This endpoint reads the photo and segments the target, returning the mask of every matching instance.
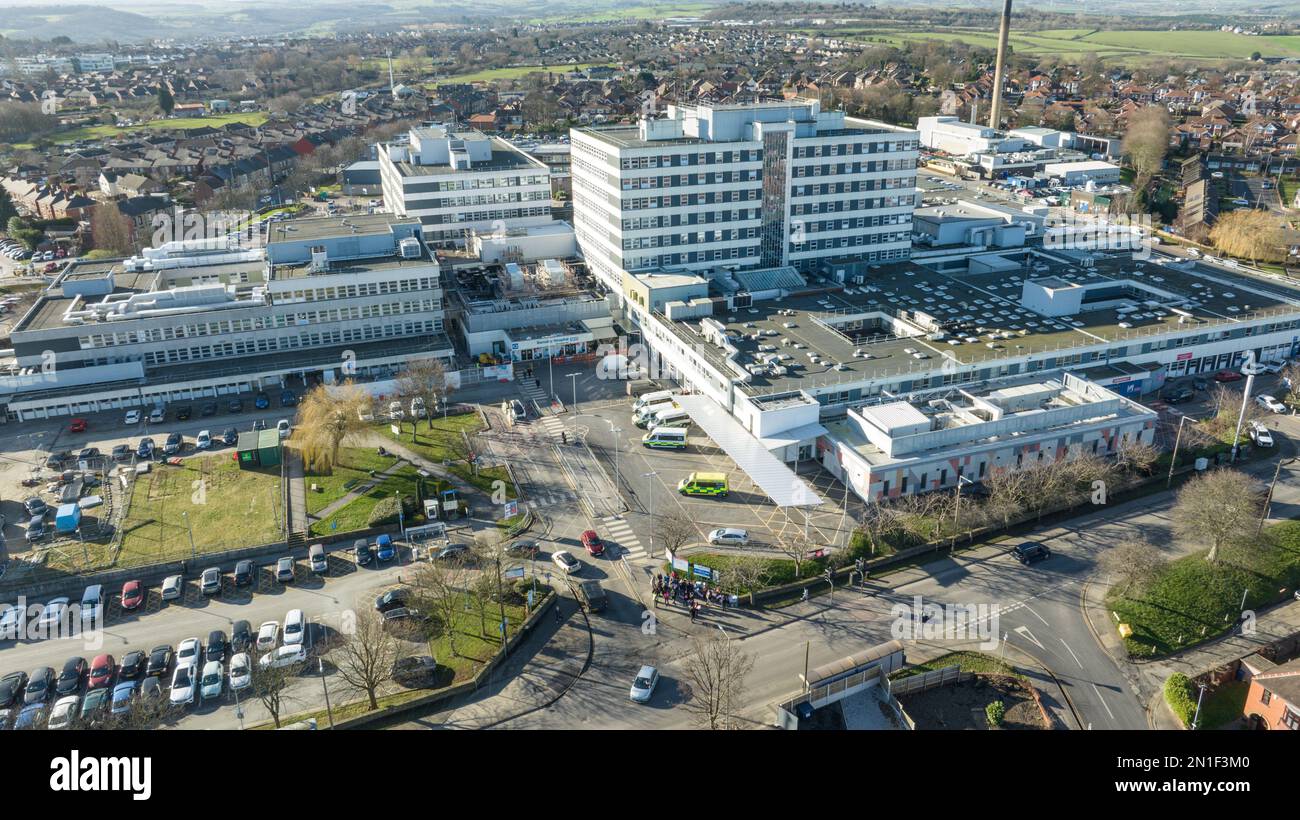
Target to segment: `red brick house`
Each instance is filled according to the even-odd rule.
[[[1281,665],[1276,665],[1259,655],[1241,661],[1253,673],[1242,713],[1251,729],[1279,729],[1300,730],[1300,657]]]

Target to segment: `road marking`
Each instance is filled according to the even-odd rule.
[[[1113,722],[1115,717],[1109,707],[1102,693],[1094,682],[1092,686],[1097,695],[1098,698],[1103,705]]]
[[[1029,603],[1024,603],[1023,606],[1036,617],[1046,626],[1050,626],[1050,624],[1040,615],[1027,604]]]
[[[1023,625],[1014,629],[1015,632],[1045,651],[1045,646],[1034,637],[1029,629]]]
[[[1071,656],[1076,662],[1080,669],[1084,669],[1084,666],[1078,658],[1073,651],[1064,640],[1063,638],[1058,638],[1065,647]]]
[[[623,554],[635,560],[650,558],[649,554],[641,544],[629,524],[620,516],[606,516],[601,519],[606,531],[618,545]]]

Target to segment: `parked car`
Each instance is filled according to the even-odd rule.
[[[255,647],[258,652],[267,652],[276,647],[279,628],[279,623],[276,621],[266,621],[261,624],[258,631],[255,642]]]
[[[514,399],[511,403],[511,408],[513,419],[516,421],[525,421],[528,417],[527,409],[524,404],[518,399]]]
[[[0,681],[0,708],[7,709],[21,703],[28,679],[27,672],[17,671],[5,675]]]
[[[100,452],[98,448],[94,447],[88,447],[79,451],[77,458],[78,463],[91,464],[97,461],[100,457]]]
[[[231,658],[229,669],[229,684],[232,691],[240,691],[251,685],[251,659],[249,653],[238,653]]]
[[[367,539],[357,539],[354,543],[353,551],[355,556],[356,563],[360,566],[368,565],[373,558],[370,545]]]
[[[81,701],[78,718],[85,725],[92,726],[101,721],[104,713],[107,709],[111,698],[111,688],[105,687],[88,691]]]
[[[1161,395],[1162,400],[1169,404],[1175,404],[1190,401],[1194,398],[1195,394],[1193,389],[1185,384],[1165,390]]]
[[[1257,422],[1253,422],[1249,430],[1250,439],[1254,442],[1256,446],[1263,448],[1270,448],[1274,446],[1274,440],[1268,428]]]
[[[203,595],[213,595],[217,594],[221,591],[222,579],[222,574],[220,568],[214,567],[208,567],[202,573],[200,583],[200,590]]]
[[[258,663],[262,668],[277,669],[296,666],[305,664],[308,659],[306,649],[299,645],[284,645],[274,651],[262,656]]]
[[[166,414],[165,407],[161,406],[156,406],[150,411],[149,418],[149,422],[154,424],[161,423],[165,420]]]
[[[254,637],[251,629],[251,625],[249,621],[240,619],[234,622],[231,628],[230,651],[236,653],[243,652],[252,646]]]
[[[164,579],[161,590],[162,600],[168,600],[180,598],[183,590],[183,577],[177,573]]]
[[[88,667],[86,660],[82,657],[72,657],[66,661],[55,683],[55,694],[60,695],[67,695],[80,692]]]
[[[377,559],[381,562],[389,561],[395,558],[396,552],[391,536],[387,534],[381,534],[377,538],[374,551]]]
[[[48,707],[44,701],[29,704],[22,709],[13,723],[13,730],[39,729],[46,726]]]
[[[204,450],[209,449],[212,445],[212,441],[211,432],[208,430],[203,430],[198,433],[195,442],[195,448],[198,450]]]
[[[193,413],[192,406],[186,405],[177,409],[175,417],[179,421],[185,421],[190,419]]]
[[[88,682],[88,689],[96,689],[106,687],[112,683],[116,668],[116,663],[113,656],[105,653],[95,657],[90,664]]]
[[[1266,394],[1262,394],[1256,397],[1256,403],[1261,407],[1274,413],[1286,413],[1287,409],[1285,405],[1272,396]]]
[[[29,676],[23,695],[23,703],[28,705],[47,701],[54,693],[56,676],[55,671],[52,667],[46,666],[35,669]]]
[[[650,700],[659,680],[659,674],[656,667],[644,664],[638,672],[631,687],[630,694],[630,700],[639,703],[645,703]]]
[[[1239,371],[1225,369],[1219,371],[1214,374],[1213,378],[1216,382],[1223,383],[1233,382],[1243,379],[1242,375]]]
[[[238,432],[236,428],[231,427],[224,430],[222,434],[222,443],[227,446],[233,446],[237,443],[238,437]]]
[[[25,511],[28,516],[35,518],[44,517],[50,509],[43,499],[36,497],[30,497],[23,502]]]
[[[469,558],[470,554],[468,545],[461,543],[451,543],[437,550],[432,556],[438,560],[456,560],[463,561]]]
[[[173,432],[167,436],[163,449],[164,455],[172,455],[180,452],[183,446],[183,436],[179,433]]]
[[[1017,560],[1024,565],[1028,565],[1035,562],[1049,558],[1051,554],[1049,549],[1044,545],[1039,542],[1029,541],[1018,544],[1012,551]]]
[[[218,409],[218,406],[216,402],[205,402],[200,408],[200,417],[209,417],[215,415]]]
[[[256,409],[266,409],[270,407],[270,398],[265,392],[259,392],[254,399],[254,405]]]
[[[69,433],[81,433],[86,432],[88,426],[86,420],[81,418],[74,418],[69,425]]]
[[[127,412],[125,416],[124,423],[127,425],[135,425],[140,423],[141,417],[141,412],[137,409],[132,409]]]
[[[314,544],[309,547],[309,554],[308,558],[310,570],[315,574],[320,575],[327,574],[329,567],[329,561],[323,544]]]
[[[539,546],[537,541],[532,539],[522,539],[512,542],[506,549],[507,555],[518,557],[535,558],[540,550]]]
[[[124,583],[121,592],[121,605],[123,610],[134,610],[144,603],[145,598],[144,591],[144,584],[139,580],[131,580]]]
[[[29,542],[34,542],[39,540],[48,534],[48,529],[44,519],[38,518],[28,522],[25,529],[25,539]]]
[[[192,704],[195,699],[196,689],[197,665],[178,665],[173,673],[170,690],[169,701],[172,706],[186,706]]]
[[[130,460],[133,452],[132,448],[126,444],[120,444],[113,447],[111,453],[111,457],[114,462],[125,462]]]
[[[136,454],[138,459],[147,460],[153,457],[155,446],[153,439],[149,437],[146,437],[141,439],[137,447]]]
[[[282,583],[289,583],[293,581],[295,577],[295,571],[294,558],[287,556],[278,559],[276,566],[276,580]]]
[[[277,429],[279,438],[282,440],[289,438],[291,434],[292,428],[290,422],[286,419],[280,419],[277,423]]]
[[[234,574],[234,582],[236,587],[248,585],[252,583],[254,579],[255,569],[252,559],[243,559],[236,563]]]
[[[134,680],[127,680],[118,683],[112,690],[110,713],[117,716],[125,715],[130,712],[140,686],[140,681]]]
[[[387,591],[378,596],[375,601],[374,607],[377,612],[383,613],[394,609],[406,607],[412,598],[410,590],[404,587],[399,587]]]
[[[432,685],[437,668],[436,660],[431,656],[409,656],[400,658],[395,661],[391,675],[392,681],[409,688],[418,688]]]
[[[242,413],[243,409],[243,400],[236,398],[229,401],[227,407],[227,411],[230,413]]]
[[[742,546],[749,543],[749,536],[747,530],[739,528],[718,528],[711,531],[708,536],[709,543],[736,546]]]
[[[61,698],[56,701],[49,714],[47,729],[70,729],[77,715],[77,708],[80,702],[80,695],[73,694]]]
[[[178,666],[183,665],[193,665],[198,663],[202,654],[201,649],[201,643],[197,637],[192,637],[184,640],[178,645],[176,656],[176,663]]]
[[[169,645],[158,645],[151,650],[145,671],[145,677],[165,675],[170,667],[173,659],[173,648]]]
[[[221,630],[212,630],[209,634],[203,657],[205,661],[211,661],[224,662],[227,654],[229,646],[225,632]]]
[[[586,530],[581,535],[580,539],[583,546],[591,556],[596,556],[603,554],[605,548],[600,538],[594,530]]]
[[[146,653],[140,650],[132,650],[123,656],[118,672],[119,681],[135,679],[140,677],[144,674],[148,660]]]
[[[289,610],[286,615],[283,628],[283,645],[299,645],[304,643],[306,628],[306,621],[304,612],[300,609]]]
[[[290,390],[285,389],[280,395],[280,403],[282,407],[292,407],[298,405],[298,399],[297,394]]]
[[[217,699],[222,695],[224,687],[224,671],[223,664],[219,661],[214,660],[208,662],[204,665],[200,679],[200,696],[203,701]]]

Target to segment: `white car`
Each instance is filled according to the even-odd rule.
[[[178,665],[173,674],[169,698],[170,703],[174,706],[193,704],[197,688],[198,668],[196,664],[192,663],[187,665]]]
[[[306,663],[307,659],[306,649],[300,645],[287,645],[263,656],[259,659],[259,665],[265,669],[277,669]]]
[[[213,660],[208,662],[204,665],[200,682],[200,698],[205,701],[221,697],[224,684],[224,671],[221,661]]]
[[[151,423],[160,423],[164,421],[165,417],[165,408],[162,406],[156,406],[151,410],[148,418]]]
[[[1274,446],[1274,441],[1269,430],[1262,425],[1255,423],[1250,427],[1250,438],[1256,445],[1262,448],[1270,448]]]
[[[136,425],[140,423],[141,417],[141,412],[135,408],[127,412],[124,422],[127,425]]]
[[[70,599],[66,597],[54,598],[47,603],[40,617],[38,624],[40,631],[47,634],[52,630],[59,628],[69,607]]]
[[[198,433],[195,442],[196,449],[203,450],[210,448],[212,444],[211,432],[208,430],[203,430]]]
[[[262,652],[270,651],[276,647],[279,629],[279,625],[277,621],[269,621],[262,623],[257,634],[255,645],[257,651]]]
[[[645,665],[639,670],[630,690],[630,700],[639,703],[645,703],[649,701],[659,680],[659,673],[654,666]]]
[[[238,653],[231,658],[229,670],[229,685],[231,690],[240,691],[251,685],[251,660],[248,653]]]
[[[1270,361],[1260,363],[1260,372],[1271,374],[1280,374],[1284,368],[1286,364],[1285,362]]]
[[[177,666],[190,665],[197,665],[201,655],[201,647],[200,640],[195,637],[183,640],[178,648],[176,656],[176,662]]]
[[[0,640],[18,639],[20,623],[22,621],[25,609],[15,606],[6,606],[2,614],[0,614]]]
[[[709,533],[708,538],[710,544],[717,544],[739,546],[748,544],[749,538],[747,530],[736,528],[718,528],[713,530]]]
[[[180,598],[183,586],[183,577],[177,573],[164,579],[161,590],[162,599],[165,600]]]
[[[566,574],[576,573],[581,567],[581,563],[568,552],[563,550],[560,550],[553,553],[552,560],[559,569]]]
[[[304,642],[305,628],[305,615],[301,609],[293,609],[286,614],[283,631],[283,645],[288,646],[300,645]]]
[[[47,722],[47,729],[66,729],[70,728],[80,701],[80,695],[70,695],[59,699],[54,705]]]
[[[1271,395],[1261,395],[1256,397],[1256,403],[1260,406],[1274,413],[1286,413],[1288,408]]]
[[[286,419],[282,419],[277,422],[277,429],[280,440],[286,439],[291,435],[291,423]]]

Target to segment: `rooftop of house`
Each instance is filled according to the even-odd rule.
[[[539,161],[519,151],[504,147],[494,147],[489,160],[473,163],[467,168],[456,168],[449,164],[419,165],[408,162],[397,162],[393,165],[403,177],[414,177],[463,173],[475,173],[512,170],[534,167],[543,170],[547,167]]]

